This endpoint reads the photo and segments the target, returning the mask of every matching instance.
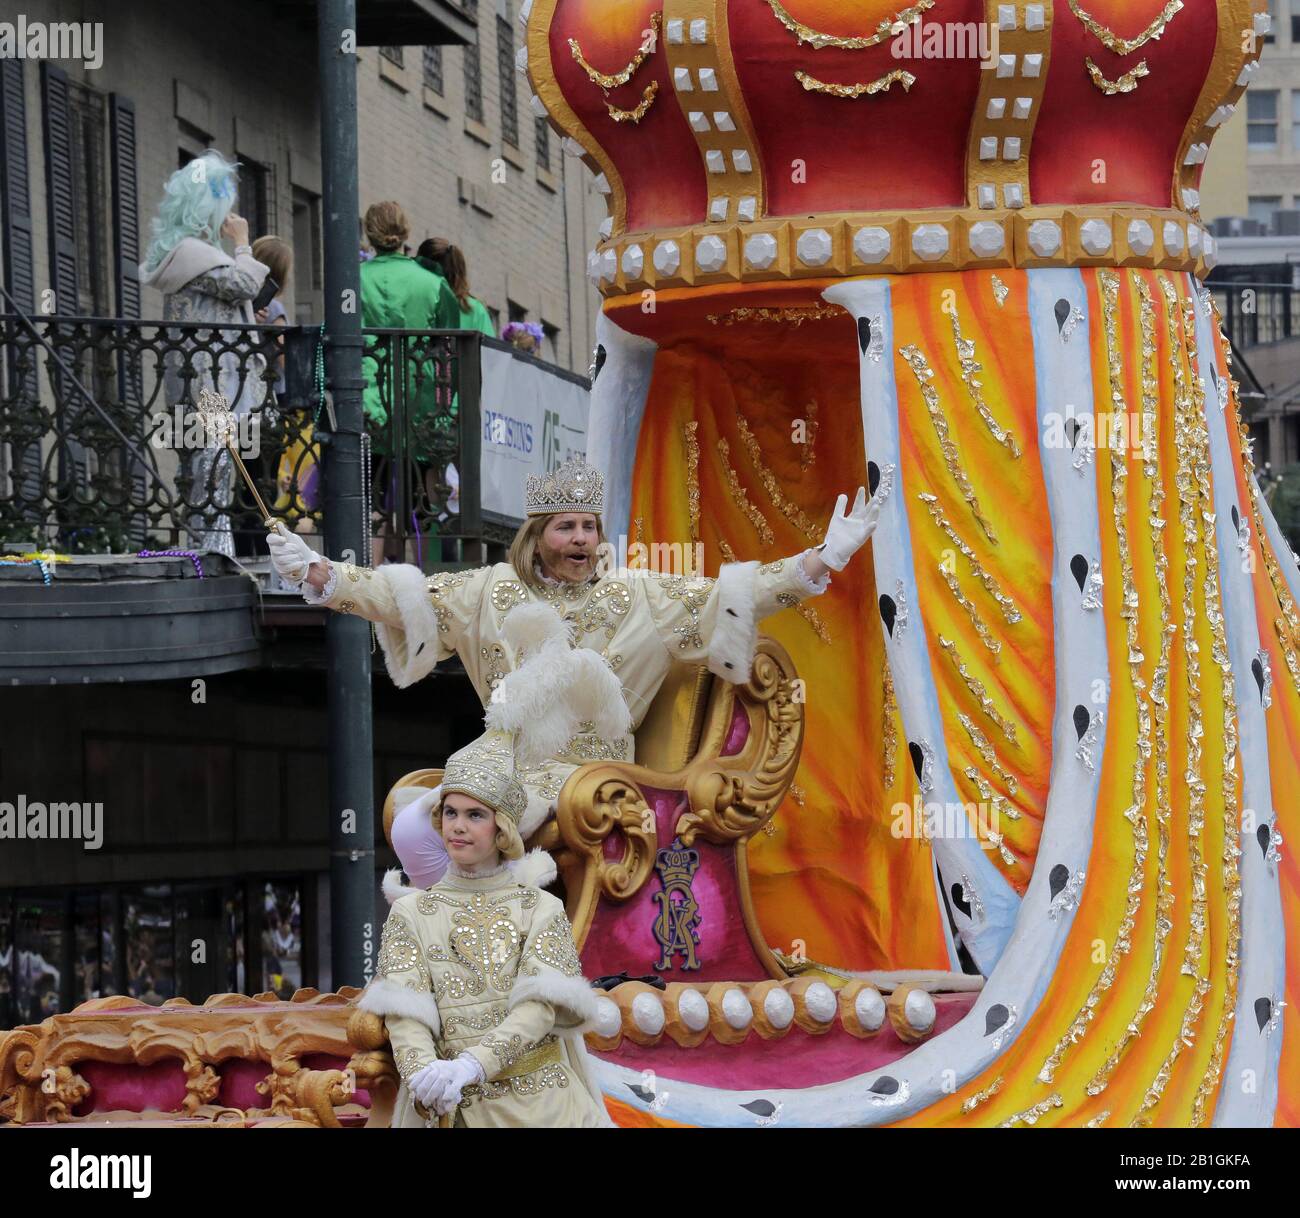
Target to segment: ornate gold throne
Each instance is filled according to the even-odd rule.
[[[760,636],[750,680],[737,686],[715,677],[704,666],[677,666],[668,676],[636,734],[636,763],[598,762],[582,766],[569,777],[557,800],[557,813],[526,844],[550,851],[556,862],[569,916],[588,976],[657,972],[684,981],[786,977],[764,941],[751,904],[747,860],[747,840],[772,818],[784,798],[798,766],[804,733],[804,707],[790,654],[775,640]],[[403,776],[388,793],[383,810],[384,833],[390,841],[396,788],[438,785],[442,769],[422,769]],[[700,878],[696,925],[663,909],[690,894],[693,876]],[[678,926],[676,952],[667,949],[653,927],[659,915]],[[651,890],[673,886],[677,895],[668,898]],[[686,932],[695,938],[694,952],[682,939]],[[659,870],[661,884],[650,883]]]

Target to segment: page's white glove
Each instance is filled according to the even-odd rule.
[[[836,571],[842,571],[852,557],[872,536],[877,526],[881,508],[892,487],[892,466],[883,472],[875,494],[868,502],[865,487],[859,487],[852,510],[846,513],[847,495],[840,494],[823,543],[815,551],[826,565]]]
[[[469,1053],[463,1053],[453,1060],[444,1064],[447,1074],[447,1079],[441,1099],[436,1102],[436,1110],[439,1115],[445,1115],[455,1110],[460,1103],[463,1087],[483,1081],[485,1074],[479,1061]]]
[[[448,1063],[441,1061],[435,1061],[416,1072],[409,1081],[409,1089],[414,1098],[428,1110],[433,1110],[437,1100],[441,1099],[445,1085],[443,1069]]]
[[[289,531],[282,522],[277,522],[274,530],[267,534],[267,543],[272,563],[276,571],[287,583],[300,584],[306,579],[310,568],[313,563],[322,561],[322,556],[311,549],[299,535]]]
[[[481,1065],[471,1054],[464,1053],[450,1061],[439,1060],[429,1064],[413,1075],[409,1083],[410,1091],[425,1108],[445,1116],[459,1105],[464,1087],[482,1080],[484,1075]]]

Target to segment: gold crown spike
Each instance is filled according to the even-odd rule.
[[[507,815],[517,827],[527,807],[527,794],[515,775],[515,754],[513,733],[499,730],[490,730],[451,756],[445,767],[441,790],[443,796],[452,793],[466,794],[498,812]]]
[[[587,512],[600,514],[603,510],[604,482],[602,474],[579,456],[564,463],[546,476],[530,475],[526,478],[525,509],[527,517],[570,512]]]

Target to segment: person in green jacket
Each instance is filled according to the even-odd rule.
[[[489,313],[484,304],[470,293],[466,261],[463,252],[444,238],[430,238],[422,242],[417,251],[416,262],[442,279],[449,287],[457,301],[459,320],[457,329],[476,330],[490,337],[496,337],[496,331]]]
[[[460,306],[448,282],[429,275],[416,261],[402,252],[410,227],[400,204],[385,200],[368,208],[364,222],[367,239],[377,253],[360,267],[362,327],[421,330],[460,328]],[[388,425],[393,393],[387,382],[388,362],[367,354],[363,360],[363,405],[376,451],[386,452],[389,446]],[[414,432],[423,416],[438,409],[437,380],[431,360],[422,368],[411,358],[408,344],[407,427]],[[367,350],[383,350],[383,339],[367,343]]]

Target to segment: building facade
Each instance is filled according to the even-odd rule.
[[[34,1021],[91,997],[124,993],[153,1002],[229,991],[292,993],[299,985],[329,988],[329,850],[323,615],[292,597],[266,596],[257,611],[258,661],[208,678],[109,683],[91,656],[83,676],[39,686],[5,683],[0,699],[0,819],[18,802],[102,804],[103,844],[93,850],[76,841],[0,840],[0,1027]],[[211,145],[242,163],[239,208],[254,235],[273,232],[292,241],[296,262],[286,301],[290,320],[311,325],[323,316],[321,125],[313,4],[239,1],[219,11],[140,0],[128,5],[84,0],[30,0],[24,21],[102,23],[97,60],[0,58],[0,280],[24,313],[158,319],[163,302],[136,277],[161,189],[169,174]],[[412,222],[411,247],[427,236],[445,236],[465,250],[473,289],[499,322],[533,320],[545,327],[544,359],[584,374],[592,356],[597,300],[584,274],[586,240],[605,212],[585,169],[537,124],[514,70],[519,0],[388,0],[382,5],[359,0],[358,103],[360,203],[399,199]],[[479,701],[454,661],[413,690],[395,690],[375,658],[374,717],[376,807],[398,776],[439,761],[482,729]],[[402,36],[437,30],[436,12],[477,20],[478,45],[457,48]],[[14,393],[7,353],[0,353],[0,376]],[[380,839],[377,866],[395,862]],[[0,476],[13,478],[2,443]]]
[[[102,27],[98,67],[74,60],[6,59],[0,259],[5,261],[5,282],[30,280],[30,311],[88,316],[160,317],[161,298],[135,282],[134,268],[149,240],[149,224],[168,174],[211,145],[242,163],[239,211],[248,217],[252,236],[273,232],[291,241],[296,262],[286,301],[290,318],[304,325],[320,320],[322,303],[320,137],[315,33],[286,7],[242,1],[223,9],[219,20],[203,9],[143,0],[130,4],[34,0],[24,6],[26,22],[92,22]],[[445,236],[465,250],[474,291],[503,326],[509,319],[541,322],[547,335],[543,359],[583,373],[592,359],[597,298],[584,273],[586,245],[605,211],[586,170],[536,121],[514,69],[519,0],[463,0],[457,9],[478,22],[477,46],[357,47],[360,204],[394,197],[412,221],[412,250],[424,236]]]

